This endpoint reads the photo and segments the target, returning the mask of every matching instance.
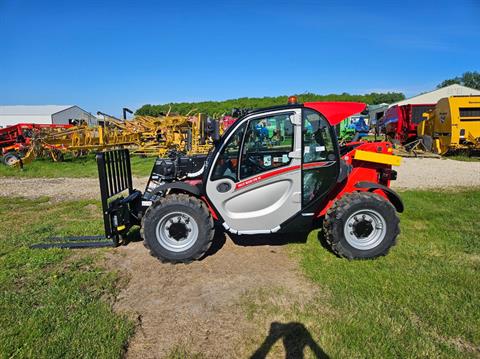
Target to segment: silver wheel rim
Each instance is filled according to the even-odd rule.
[[[14,163],[17,162],[18,159],[17,158],[13,156],[9,156],[6,161],[7,166],[13,166]]]
[[[166,249],[173,252],[182,252],[192,247],[196,241],[198,236],[198,226],[195,220],[188,214],[184,212],[172,212],[161,218],[156,227],[156,238],[160,245]]]
[[[355,248],[361,250],[368,250],[377,247],[385,238],[387,228],[385,219],[376,211],[368,209],[363,209],[355,212],[349,217],[345,223],[344,230],[345,238],[350,245]]]

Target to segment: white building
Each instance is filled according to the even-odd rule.
[[[21,123],[48,124],[68,124],[74,120],[84,120],[90,125],[94,125],[98,122],[95,116],[75,105],[40,105],[36,106],[26,105],[10,105],[4,106],[0,105],[0,127],[5,127]]]
[[[397,105],[401,106],[411,104],[436,104],[440,99],[452,96],[461,96],[480,95],[480,91],[475,89],[464,86],[458,84],[454,84],[433,91],[424,93],[407,99],[391,104],[390,107]]]

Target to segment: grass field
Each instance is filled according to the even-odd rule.
[[[480,162],[480,155],[471,156],[463,155],[452,155],[445,157],[448,159],[466,162]]]
[[[54,162],[49,159],[38,159],[25,165],[23,169],[14,168],[10,168],[0,163],[0,176],[36,178],[41,177],[50,178],[67,177],[71,177],[75,178],[84,177],[96,178],[98,176],[97,167],[95,160],[95,156],[93,154],[80,158],[73,159],[67,156],[63,162]],[[132,175],[139,177],[149,176],[153,164],[154,158],[150,157],[144,158],[137,156],[131,156]]]
[[[306,246],[299,246],[294,249],[306,274],[324,291],[330,294],[327,303],[317,303],[329,311],[311,312],[300,312],[299,317],[314,323],[315,333],[323,350],[333,357],[430,357],[480,357],[480,227],[478,223],[480,191],[476,191],[435,193],[415,191],[402,193],[406,206],[406,211],[401,217],[402,232],[399,243],[388,256],[374,261],[360,261],[350,262],[338,259],[318,246],[316,235],[311,235]]]
[[[347,261],[336,257],[318,244],[318,232],[312,232],[306,244],[289,244],[292,257],[299,262],[305,274],[319,289],[320,295],[312,301],[285,308],[267,300],[252,300],[245,308],[245,316],[254,322],[269,316],[298,323],[292,326],[294,345],[304,345],[306,327],[318,350],[333,358],[364,357],[386,358],[391,357],[414,358],[421,357],[478,358],[480,354],[480,228],[478,221],[480,189],[461,192],[436,192],[412,191],[401,193],[407,209],[401,216],[402,233],[398,244],[389,255],[374,261]],[[30,250],[25,246],[52,235],[79,235],[101,233],[102,229],[98,204],[91,201],[64,202],[53,206],[45,200],[4,199],[0,200],[0,267],[0,357],[76,358],[81,357],[119,358],[133,330],[133,324],[125,318],[114,313],[110,305],[125,278],[102,269],[96,262],[104,251],[82,252]],[[181,358],[189,352],[179,347],[170,357]]]
[[[101,209],[94,203],[85,201],[67,202],[53,206],[46,199],[32,200],[0,198],[0,358],[116,358],[120,357],[134,328],[133,323],[126,319],[113,313],[111,305],[119,289],[120,282],[124,280],[115,273],[106,271],[96,264],[101,252],[95,255],[77,252],[60,250],[31,250],[26,246],[53,235],[77,235],[101,233],[102,225],[99,214]]]

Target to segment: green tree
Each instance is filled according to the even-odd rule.
[[[480,73],[476,71],[468,71],[459,76],[445,80],[440,84],[436,87],[438,88],[442,88],[453,84],[458,84],[462,85],[479,90],[480,90]]]
[[[276,96],[278,97],[244,98],[231,99],[223,101],[208,101],[192,103],[185,102],[181,103],[171,103],[156,105],[146,104],[136,111],[136,115],[158,116],[169,112],[181,114],[186,114],[191,111],[204,113],[213,116],[219,116],[223,114],[228,114],[235,108],[247,108],[252,109],[286,104],[289,96]],[[369,104],[392,103],[405,99],[404,93],[392,92],[386,93],[372,93],[361,95],[353,95],[346,93],[321,95],[310,93],[306,93],[297,95],[299,102],[326,101],[357,101]]]

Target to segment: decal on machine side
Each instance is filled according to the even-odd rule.
[[[299,170],[301,167],[301,165],[297,165],[293,166],[281,168],[264,173],[247,179],[236,184],[235,191],[263,180],[288,172]],[[330,161],[326,162],[316,162],[308,163],[303,165],[304,169],[309,169],[322,167],[329,166],[335,163],[335,161]]]
[[[258,182],[272,177],[284,173],[294,171],[300,169],[301,165],[296,165],[294,166],[286,167],[275,170],[261,174],[237,183],[235,189],[237,190]]]

